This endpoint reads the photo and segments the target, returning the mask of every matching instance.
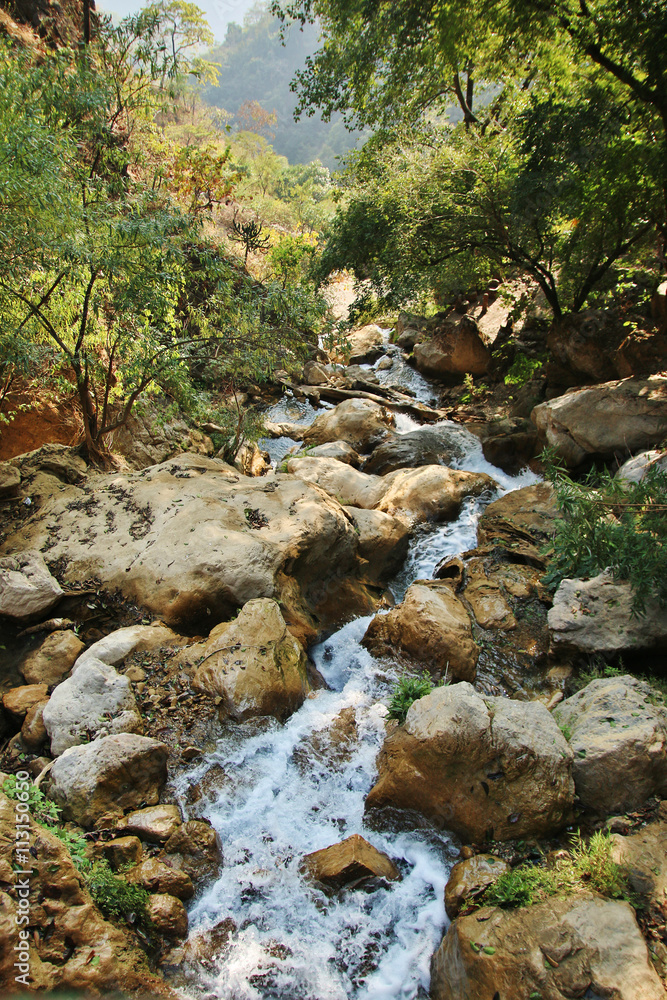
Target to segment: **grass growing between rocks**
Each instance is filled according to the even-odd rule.
[[[105,917],[125,920],[130,923],[146,927],[149,923],[146,913],[146,905],[150,897],[148,891],[141,886],[130,884],[113,872],[106,860],[92,862],[88,855],[87,842],[80,833],[66,829],[59,824],[61,809],[46,797],[40,788],[30,784],[28,792],[28,804],[31,817],[40,826],[58,838],[65,846],[75,867],[81,874],[95,904]],[[14,800],[18,798],[16,776],[11,776],[2,784],[2,790],[7,797]]]
[[[558,859],[549,867],[523,864],[504,874],[492,885],[487,888],[480,898],[482,904],[513,908],[532,905],[552,896],[573,894],[585,891],[593,891],[610,898],[627,900],[636,906],[636,902],[630,890],[626,870],[612,859],[612,842],[608,834],[598,831],[585,844],[580,835],[574,837],[567,856]]]
[[[392,695],[389,705],[389,718],[397,720],[401,726],[405,722],[408,711],[413,702],[429,694],[434,688],[434,684],[426,673],[419,676],[408,676],[400,679]]]

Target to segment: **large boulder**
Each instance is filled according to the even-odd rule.
[[[6,462],[0,462],[0,498],[15,497],[21,482],[21,475],[19,470],[14,466]]]
[[[68,749],[55,762],[51,770],[48,795],[62,808],[64,819],[70,819],[84,827],[92,827],[105,818],[115,817],[119,820],[125,811],[156,804],[167,777],[167,748],[157,740],[135,734],[124,733],[101,738],[90,743]]]
[[[551,542],[560,516],[556,503],[553,487],[547,481],[510,492],[488,506],[479,521],[477,537],[478,545],[497,545],[511,553],[515,559],[540,567],[546,565],[541,549]]]
[[[418,370],[428,375],[444,377],[458,376],[469,374],[476,376],[485,375],[491,359],[491,353],[481,336],[476,321],[470,317],[453,315],[434,328],[429,338],[414,345],[413,356]]]
[[[414,469],[400,469],[383,476],[368,475],[332,459],[314,458],[289,458],[287,465],[288,471],[306,481],[315,483],[345,505],[367,509],[374,509],[415,522],[427,520],[446,520],[456,516],[465,497],[474,496],[496,487],[495,481],[486,474],[460,471],[437,465],[424,466]]]
[[[11,886],[10,892],[0,892],[0,977],[6,989],[26,984],[25,993],[63,991],[72,994],[107,996],[115,995],[170,996],[162,981],[151,976],[145,954],[122,924],[105,920],[93,901],[63,842],[46,828],[29,819],[30,845],[29,861],[19,865],[30,873],[27,878],[13,871],[17,859],[16,818],[15,803],[0,793],[0,868],[5,889]],[[27,899],[30,922],[27,926],[22,921],[26,911],[14,892],[22,880],[26,882],[29,894]],[[23,961],[15,946],[23,943],[29,955],[29,970],[17,969],[13,963]],[[27,977],[17,983],[15,976],[28,972]]]
[[[350,332],[346,337],[350,348],[347,360],[349,365],[368,363],[372,363],[385,352],[383,330],[376,324],[368,324]]]
[[[412,660],[424,665],[434,674],[456,680],[474,681],[479,650],[473,639],[469,617],[464,607],[448,585],[439,581],[416,581],[408,589],[402,603],[389,612],[376,615],[370,623],[362,641],[374,656],[389,656],[402,653]]]
[[[573,391],[538,405],[531,414],[541,436],[546,442],[569,467],[576,467],[592,456],[623,457],[638,451],[652,448],[661,443],[667,435],[667,377],[657,375],[647,379],[631,378],[614,381]]]
[[[63,590],[51,574],[40,552],[32,549],[28,549],[0,558],[0,614],[18,621],[23,621],[46,613],[57,604],[63,595]]]
[[[353,507],[344,507],[358,534],[358,551],[361,558],[368,563],[361,570],[363,582],[379,586],[397,573],[404,561],[408,551],[410,535],[410,528],[403,519],[389,515],[379,511]]]
[[[301,644],[288,630],[276,602],[268,599],[257,599],[247,603],[233,622],[205,645],[203,663],[197,670],[193,680],[194,689],[222,699],[221,708],[228,715],[236,720],[269,715],[283,720],[301,706],[310,688],[307,677],[307,660]]]
[[[448,465],[453,458],[458,459],[464,457],[460,442],[460,429],[453,424],[449,426],[423,427],[407,433],[394,435],[378,446],[364,464],[364,472],[383,476],[398,469],[411,468],[427,465]]]
[[[652,795],[667,797],[667,708],[658,702],[655,691],[648,683],[630,675],[595,680],[559,705],[555,713],[558,723],[566,732],[574,753],[573,775],[576,793],[583,808],[604,815],[636,810]]]
[[[22,661],[19,668],[27,684],[44,683],[48,685],[58,684],[70,671],[80,654],[85,649],[84,644],[74,631],[68,630],[53,632],[45,638],[38,648],[30,652]]]
[[[434,1000],[526,1000],[530,997],[564,1000],[574,997],[608,997],[617,1000],[664,1000],[665,992],[650,961],[647,948],[629,903],[586,895],[547,900],[529,907],[512,910],[485,908],[453,921],[432,961],[430,997]]]
[[[611,655],[627,651],[667,649],[667,609],[661,608],[655,598],[646,601],[646,614],[642,617],[632,614],[633,597],[631,585],[625,581],[615,582],[610,572],[606,571],[588,580],[566,579],[561,582],[554,596],[553,605],[548,614],[548,623],[554,648],[571,649],[593,654]]]
[[[661,473],[667,472],[667,450],[661,448],[640,452],[625,461],[616,473],[616,478],[633,483],[641,482],[649,471],[654,468]]]
[[[354,398],[346,400],[330,410],[320,414],[315,420],[303,433],[303,441],[306,446],[323,444],[336,441],[344,441],[359,453],[368,453],[386,438],[395,424],[394,416],[384,407],[368,400]]]
[[[143,733],[143,725],[132,690],[129,679],[102,661],[85,655],[75,666],[70,677],[56,687],[43,711],[43,720],[51,742],[51,751],[56,757],[69,748],[93,739],[100,734],[108,735],[112,733]]]
[[[344,441],[337,441],[313,447],[302,453],[296,453],[300,457],[306,457],[335,459],[348,465],[358,468],[361,463],[360,457],[356,451]]]
[[[357,587],[357,534],[339,504],[317,487],[286,475],[246,478],[218,460],[186,455],[136,473],[99,475],[79,488],[49,481],[52,492],[44,497],[41,509],[5,541],[5,550],[49,546],[49,557],[62,562],[68,585],[80,585],[96,578],[102,586],[144,606],[169,623],[225,620],[249,599],[269,596],[281,601],[292,619],[313,628],[333,610],[336,617],[348,610],[367,610],[369,598]]]
[[[521,837],[549,835],[568,822],[574,798],[574,785],[571,775],[573,753],[548,710],[539,702],[520,702],[501,697],[481,697],[468,682],[439,688],[411,705],[405,723],[387,737],[378,759],[378,779],[367,798],[366,809],[392,807],[420,812],[440,828],[451,830],[464,840],[479,842],[489,839],[504,840]]]
[[[351,883],[357,884],[362,880],[370,878],[382,878],[394,881],[400,878],[400,873],[390,858],[359,835],[355,834],[343,841],[305,856],[300,864],[310,877],[329,888],[338,889]]]

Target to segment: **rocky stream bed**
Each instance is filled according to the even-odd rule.
[[[628,603],[623,586],[601,578],[553,596],[542,583],[557,512],[551,488],[535,471],[509,460],[503,470],[486,459],[483,438],[438,409],[438,384],[416,370],[383,331],[340,377],[315,371],[267,411],[269,436],[247,462],[260,462],[262,475],[248,475],[204,454],[185,453],[136,470],[93,475],[71,450],[55,445],[13,460],[13,514],[2,543],[4,772],[30,768],[73,831],[85,831],[88,852],[149,891],[153,934],[99,914],[60,840],[33,822],[33,843],[40,848],[39,879],[31,885],[32,987],[178,995],[189,1000],[415,1000],[561,1000],[566,997],[664,1000],[667,812],[667,713],[658,690],[615,667],[576,681],[594,651],[579,625],[583,617],[605,635]],[[475,907],[474,899],[508,867],[559,855],[577,830],[611,829],[615,859],[627,863],[640,921],[630,903],[589,889],[524,908]],[[17,906],[12,877],[12,803],[0,795],[0,919],[9,942]],[[609,643],[607,662],[637,667],[643,654],[661,655],[667,636],[657,609],[650,628]],[[400,678],[426,671],[436,687],[412,705],[403,726],[389,719],[387,705]],[[12,980],[11,949],[0,947],[0,973]],[[508,432],[523,448],[526,429],[511,425]],[[54,614],[46,630],[29,628]]]

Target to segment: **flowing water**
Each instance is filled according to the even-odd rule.
[[[458,850],[451,836],[426,827],[385,831],[366,828],[363,802],[374,780],[376,756],[384,738],[389,692],[397,677],[397,665],[373,659],[359,643],[371,618],[361,618],[349,623],[310,652],[329,689],[314,692],[284,726],[265,720],[230,727],[213,755],[180,780],[175,790],[185,812],[207,817],[219,833],[225,860],[218,879],[202,891],[190,910],[190,957],[182,989],[187,996],[239,1000],[320,1000],[421,998],[428,995],[430,958],[445,930],[444,886]],[[403,879],[328,895],[304,878],[298,867],[303,856],[358,832],[395,861]],[[458,520],[447,525],[423,526],[415,533],[405,565],[390,588],[399,601],[412,579],[430,578],[439,560],[475,546],[477,519],[492,495],[465,502]],[[456,447],[458,468],[491,473],[503,492],[537,481],[532,472],[511,478],[485,461],[478,440],[463,428],[446,421]],[[214,768],[217,775],[193,811],[184,805],[187,788]],[[409,417],[398,417],[399,433],[418,426]],[[309,410],[299,413],[302,422],[312,419]],[[420,386],[422,398],[434,390]],[[287,419],[273,410],[271,419]]]

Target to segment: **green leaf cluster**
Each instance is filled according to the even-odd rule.
[[[563,471],[551,466],[548,474],[555,487],[557,503],[564,516],[557,523],[553,543],[553,553],[545,583],[555,588],[564,578],[589,578],[609,569],[615,579],[628,581],[632,588],[634,613],[644,615],[648,600],[658,600],[662,606],[667,602],[667,475],[656,467],[649,468],[641,482],[634,483],[614,477],[607,471],[591,473],[583,482],[575,482]]]
[[[391,697],[389,705],[389,718],[397,720],[401,725],[405,722],[408,711],[413,702],[429,694],[434,689],[434,684],[428,675],[423,674],[419,676],[405,676],[400,679]]]

